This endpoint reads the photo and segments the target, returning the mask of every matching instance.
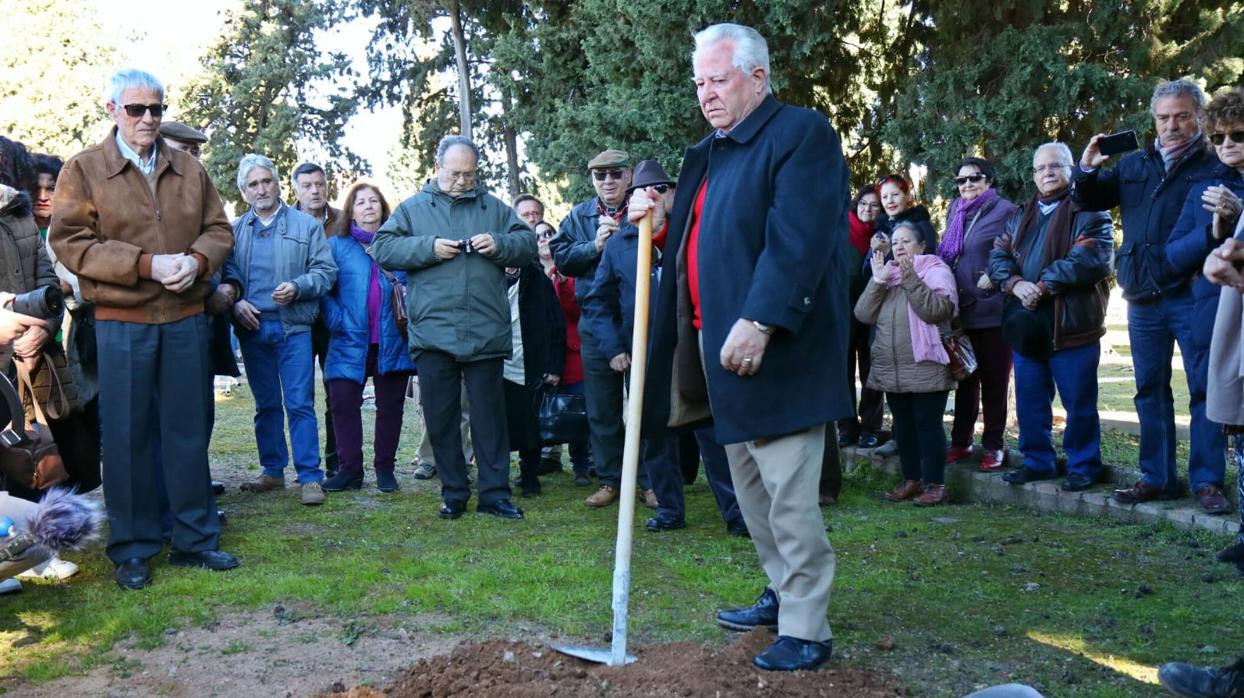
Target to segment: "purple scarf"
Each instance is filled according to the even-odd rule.
[[[374,238],[375,233],[364,230],[352,222],[350,226],[350,233],[353,238],[365,246],[370,246]]]
[[[986,204],[998,198],[998,194],[995,188],[991,187],[974,199],[966,202],[960,197],[952,203],[947,230],[936,251],[938,256],[942,258],[947,264],[953,264],[962,253],[965,236],[965,224],[968,216],[976,213]]]
[[[369,344],[379,344],[379,325],[380,321],[379,312],[381,301],[381,288],[378,273],[378,267],[373,259],[371,266],[371,272],[369,282],[367,300],[367,306],[369,337]],[[351,222],[350,233],[353,238],[366,248],[372,243],[375,233],[367,231]]]

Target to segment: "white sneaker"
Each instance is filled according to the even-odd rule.
[[[10,594],[22,591],[22,584],[15,578],[7,578],[0,581],[0,595]]]
[[[15,576],[19,579],[44,579],[61,581],[67,579],[77,573],[79,568],[76,564],[57,557],[53,557]]]

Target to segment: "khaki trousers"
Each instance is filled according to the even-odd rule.
[[[819,505],[820,478],[825,447],[826,424],[777,438],[724,445],[739,506],[762,565],[779,600],[779,634],[819,642],[832,639],[827,613],[835,567],[835,555],[827,536]],[[698,340],[702,366],[709,360],[718,361],[717,355],[705,356],[703,337],[699,332]]]
[[[738,502],[763,568],[779,598],[779,634],[812,641],[825,641],[832,638],[827,613],[835,567],[835,555],[826,533],[818,502],[819,482],[825,445],[825,424],[777,438],[725,445]]]

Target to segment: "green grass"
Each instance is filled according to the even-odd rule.
[[[1236,621],[1244,579],[1211,558],[1223,541],[1204,534],[974,504],[929,510],[883,503],[877,494],[886,486],[861,467],[848,476],[840,506],[825,511],[838,564],[830,610],[837,661],[900,672],[917,695],[960,696],[976,685],[1015,679],[1043,685],[1048,696],[1160,696],[1159,689],[1132,677],[1165,660],[1184,659],[1220,665],[1244,645],[1244,630]],[[453,523],[437,520],[438,488],[409,478],[416,431],[410,427],[398,456],[402,492],[382,496],[371,482],[362,492],[331,495],[321,508],[301,507],[292,493],[249,496],[232,488],[220,501],[230,514],[221,547],[240,556],[243,566],[226,574],[173,568],[156,558],[154,585],[139,594],[118,591],[100,547],[73,557],[83,571],[67,585],[32,584],[20,595],[0,598],[0,674],[40,682],[109,665],[114,672],[136,671],[133,660],[120,660],[110,649],[122,640],[150,649],[167,641],[169,629],[208,625],[223,613],[244,612],[333,615],[348,621],[337,639],[348,646],[367,627],[369,616],[392,615],[439,619],[422,630],[477,636],[526,632],[561,634],[604,645],[612,617],[609,603],[617,509],[590,511],[580,504],[586,490],[573,487],[568,474],[546,477],[544,497],[520,501],[529,518],[519,523],[471,515]],[[702,477],[687,493],[689,529],[660,535],[636,532],[630,613],[632,643],[651,644],[684,640],[719,644],[730,637],[711,622],[714,608],[749,603],[764,585],[751,542],[727,536]],[[249,400],[245,393],[221,402],[212,460],[220,467],[239,467],[254,460]],[[239,638],[223,654],[246,652],[255,644]],[[879,638],[893,637],[893,650],[876,649]],[[1200,654],[1207,643],[1219,648],[1219,654]]]

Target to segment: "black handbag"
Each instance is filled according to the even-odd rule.
[[[586,399],[584,395],[574,394],[559,391],[557,387],[549,386],[537,392],[537,419],[541,441],[545,445],[561,444],[581,440],[587,436],[589,429],[587,415]]]

